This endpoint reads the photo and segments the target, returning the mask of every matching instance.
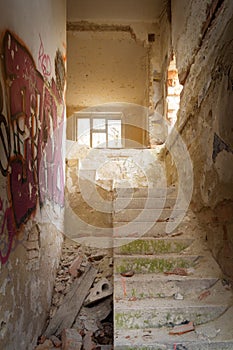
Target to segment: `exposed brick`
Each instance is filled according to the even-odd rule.
[[[27,241],[25,244],[27,250],[39,250],[39,242],[37,241]]]
[[[39,251],[35,249],[33,250],[29,250],[28,253],[28,259],[30,260],[34,259],[39,258]]]

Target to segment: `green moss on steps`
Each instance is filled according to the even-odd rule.
[[[133,241],[118,248],[117,251],[120,254],[126,255],[135,254],[149,254],[170,253],[178,253],[184,250],[191,243],[188,241],[182,241],[160,240],[146,239],[148,240],[143,239],[139,239]]]
[[[177,267],[183,268],[187,268],[193,266],[192,261],[181,258],[171,259],[173,258],[162,258],[156,257],[152,258],[142,257],[136,257],[134,258],[130,257],[130,259],[125,258],[121,258],[119,261],[115,261],[115,272],[120,273],[132,270],[136,273],[160,273],[171,270]]]

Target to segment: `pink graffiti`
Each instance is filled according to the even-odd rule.
[[[10,253],[15,232],[22,226],[35,211],[38,203],[42,206],[46,198],[60,206],[64,206],[64,177],[62,147],[64,131],[64,103],[61,96],[63,92],[59,91],[54,79],[48,84],[37,69],[32,57],[28,51],[10,32],[6,32],[3,42],[5,76],[8,82],[5,87],[9,97],[7,101],[9,114],[7,119],[0,113],[0,141],[4,156],[8,163],[0,161],[0,171],[6,179],[8,184],[11,206],[4,211],[2,201],[0,201],[0,211],[2,211],[3,223],[0,229],[0,243],[4,245],[4,249],[0,248],[0,259],[2,263],[6,262]],[[41,40],[41,65],[44,53]],[[48,75],[49,71],[47,66],[45,75]]]
[[[40,35],[40,45],[38,59],[38,63],[39,67],[41,70],[44,76],[45,77],[49,77],[51,74],[51,62],[50,58],[48,54],[45,54],[44,46]]]

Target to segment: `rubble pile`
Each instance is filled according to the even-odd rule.
[[[48,321],[43,334],[38,340],[38,344],[35,350],[52,350],[56,349],[69,350],[113,350],[113,262],[111,249],[98,249],[82,246],[66,238],[64,242],[60,264],[56,276],[51,306]]]

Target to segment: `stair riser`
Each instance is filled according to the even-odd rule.
[[[170,258],[155,257],[151,258],[143,257],[137,257],[127,256],[126,258],[122,258],[122,256],[116,256],[114,259],[114,267],[115,273],[120,273],[132,270],[136,273],[157,273],[169,271],[177,267],[185,268],[192,267],[197,257],[190,256],[179,258],[174,258],[170,257]]]
[[[134,188],[136,189],[130,188],[118,188],[114,191],[116,191],[116,198],[132,198],[130,197],[139,198],[143,198],[141,197],[148,198],[157,198],[176,197],[177,191],[176,189],[172,188]]]
[[[114,350],[173,350],[175,349],[174,345],[176,344],[179,350],[178,345],[181,344],[185,347],[186,350],[232,350],[233,348],[233,341],[225,342],[215,342],[205,343],[207,342],[200,343],[196,343],[184,342],[180,343],[179,340],[174,339],[174,342],[166,343],[168,344],[162,343],[154,343],[153,345],[149,345],[147,346],[142,344],[137,346],[131,345],[133,346],[127,345],[117,345],[117,339],[114,343]]]
[[[193,321],[195,325],[200,325],[212,321],[218,317],[226,310],[226,306],[205,306],[203,305],[195,307],[175,308],[157,308],[144,310],[138,309],[133,309],[133,303],[132,308],[123,310],[118,310],[116,304],[114,312],[115,316],[115,329],[130,329],[153,328],[160,328],[164,326],[174,325],[178,325],[186,321]]]
[[[213,279],[208,280],[196,279],[174,280],[169,280],[165,283],[164,281],[153,280],[149,282],[145,283],[144,281],[133,281],[132,278],[118,279],[114,284],[114,291],[115,299],[123,299],[127,300],[132,297],[136,297],[137,299],[150,298],[159,298],[172,297],[176,293],[180,293],[184,298],[191,293],[198,295],[204,290],[208,289],[217,281]]]
[[[164,210],[158,209],[126,209],[114,214],[113,218],[113,222],[129,222],[133,221],[140,222],[155,222],[159,220],[160,221],[171,220],[173,221],[179,218],[184,213],[183,210],[177,210],[175,214],[172,214],[172,210],[170,209],[162,209]]]
[[[176,198],[169,198],[165,200],[160,198],[118,198],[113,204],[113,208],[115,212],[125,209],[125,208],[130,209],[145,209],[143,208],[152,209],[172,209],[175,204],[176,200]]]
[[[146,222],[148,223],[142,222],[134,222],[136,221],[128,223],[127,222],[115,223],[114,224],[114,237],[126,237],[124,238],[130,237],[128,238],[133,237],[138,238],[143,236],[148,237],[160,237],[165,236],[168,234],[166,232],[167,222]],[[178,224],[174,231],[175,232],[182,232],[186,230],[187,224],[183,222],[179,223],[181,224]]]

